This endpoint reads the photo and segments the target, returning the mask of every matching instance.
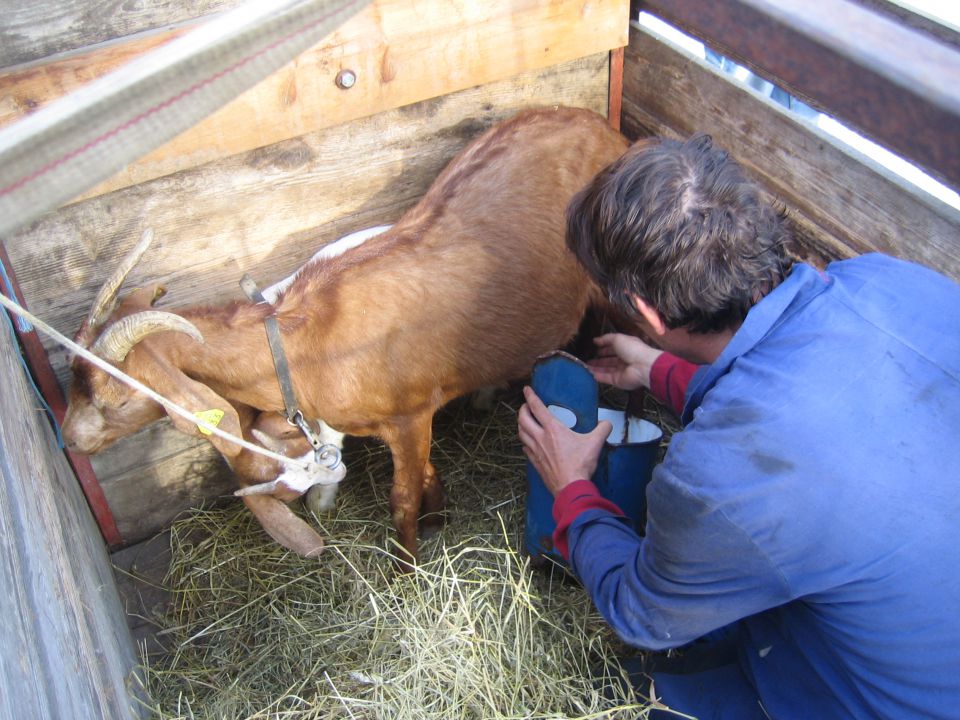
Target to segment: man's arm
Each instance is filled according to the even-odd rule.
[[[691,379],[700,366],[649,345],[636,336],[619,333],[612,333],[596,338],[597,356],[589,361],[588,365],[595,378],[600,382],[630,391],[640,388],[648,388],[657,399],[671,407],[678,415],[682,414],[687,387]]]
[[[567,536],[570,526],[582,512],[589,510],[600,510],[619,518],[625,517],[623,511],[614,503],[602,497],[596,486],[591,481],[583,479],[575,481],[565,486],[561,492],[556,496],[553,507],[553,516],[556,523],[556,528],[553,534],[553,546],[561,554],[564,559],[569,560],[569,552]]]
[[[729,623],[791,599],[783,577],[743,530],[728,520],[717,500],[702,499],[693,489],[704,485],[698,474],[712,471],[708,461],[721,448],[699,447],[692,457],[673,444],[670,462],[659,465],[647,490],[648,512],[646,538],[640,538],[616,507],[602,498],[594,485],[583,478],[591,477],[603,443],[610,430],[609,422],[586,434],[575,433],[559,422],[529,388],[524,389],[526,401],[518,416],[519,434],[526,454],[557,501],[554,508],[558,526],[557,547],[566,548],[571,567],[584,583],[600,613],[625,641],[650,650],[680,646]]]
[[[564,554],[606,621],[625,641],[641,648],[656,650],[680,646],[739,619],[790,600],[789,591],[779,572],[740,529],[732,525],[720,511],[710,509],[699,499],[684,491],[679,483],[663,474],[650,486],[647,536],[641,539],[616,507],[601,497],[593,484],[582,480],[567,486],[558,494],[553,512],[559,526],[555,546]]]

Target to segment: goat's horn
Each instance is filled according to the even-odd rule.
[[[168,312],[150,310],[136,313],[121,319],[114,323],[98,338],[92,350],[96,355],[114,362],[122,362],[131,349],[140,341],[151,334],[164,331],[174,331],[186,333],[198,342],[203,342],[202,334],[192,323],[178,315]]]
[[[243,496],[243,501],[271,537],[283,546],[305,557],[313,557],[321,554],[324,548],[324,540],[318,533],[284,503],[273,496]]]
[[[130,271],[139,261],[153,240],[153,231],[150,227],[143,232],[139,241],[124,258],[114,272],[102,286],[94,300],[92,307],[79,332],[76,339],[81,346],[87,347],[92,339],[96,329],[112,311],[119,290]]]
[[[272,436],[258,429],[252,429],[251,432],[257,441],[267,449],[278,454],[285,454],[284,452],[285,448],[282,442],[281,442]]]

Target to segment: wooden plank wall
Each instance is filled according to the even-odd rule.
[[[83,496],[19,362],[19,352],[8,321],[0,317],[0,411],[4,420],[0,425],[0,575],[0,613],[5,633],[0,648],[0,718],[63,718],[115,720],[139,715],[126,686],[138,687],[132,673],[138,661],[122,609],[107,554]]]
[[[952,34],[943,24],[939,33],[929,33],[931,22],[919,22],[914,14],[893,10],[894,0],[871,0],[865,8],[860,0],[634,0],[633,7],[648,11],[701,40],[722,55],[746,67],[809,104],[834,117],[954,187],[960,186],[960,95],[956,91],[960,59],[955,42],[942,41]]]
[[[145,162],[4,240],[29,308],[69,336],[75,331],[100,285],[148,225],[157,237],[141,265],[129,276],[128,287],[160,282],[170,291],[161,307],[240,298],[239,277],[248,271],[264,286],[287,275],[324,244],[357,229],[394,221],[421,196],[440,170],[464,144],[491,125],[526,107],[563,104],[607,114],[610,49],[627,43],[627,1],[583,5],[569,0],[529,0],[474,3],[463,0],[378,0],[333,37],[152,156],[166,160]],[[182,436],[164,420],[95,457],[93,462],[125,543],[152,536],[184,509],[232,490],[222,462],[206,443]],[[100,47],[82,48],[80,54],[0,72],[0,110],[9,122],[69,89],[74,82],[110,68],[118,53],[125,58],[146,50],[160,35],[144,34]],[[333,76],[345,65],[357,70],[361,82],[348,92],[334,87]],[[67,384],[67,355],[61,348],[45,343],[61,385]]]
[[[189,3],[173,3],[162,0],[147,0],[143,2],[127,2],[123,0],[36,0],[26,3],[21,0],[0,0],[0,67],[4,68],[38,62],[54,56],[68,54],[78,50],[161,28],[193,22],[200,17],[239,5],[242,0],[194,0]]]
[[[524,0],[475,3],[464,0],[376,0],[323,41],[195,127],[137,161],[85,195],[89,197],[301,135],[378,112],[601,52],[626,44],[627,2],[584,4],[569,1]],[[0,74],[0,124],[11,122],[69,91],[191,28],[189,24],[176,30],[151,33]],[[347,90],[339,88],[334,80],[343,68],[356,74],[356,84]]]
[[[802,245],[798,253],[818,262],[877,250],[920,262],[960,280],[960,212],[918,190],[861,154],[841,146],[837,141],[815,127],[796,118],[779,105],[737,83],[706,62],[668,44],[644,28],[633,25],[625,57],[622,129],[630,137],[653,133],[683,138],[695,132],[706,132],[733,155],[773,198],[784,203],[800,230]]]

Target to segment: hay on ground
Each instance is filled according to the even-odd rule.
[[[617,682],[595,680],[596,673],[626,651],[593,607],[584,590],[558,565],[534,570],[520,552],[526,489],[525,464],[516,435],[516,412],[522,398],[515,390],[492,411],[474,410],[466,401],[457,402],[436,417],[432,460],[450,492],[449,520],[439,535],[421,542],[421,564],[413,574],[395,577],[389,553],[394,537],[387,504],[392,470],[388,451],[376,441],[350,441],[344,453],[350,469],[334,511],[313,519],[330,542],[320,559],[301,559],[272,542],[240,503],[195,511],[172,527],[172,562],[166,582],[173,597],[170,612],[160,619],[159,638],[169,653],[145,661],[143,679],[154,716],[161,719],[376,718],[632,718],[646,716],[645,705]],[[670,423],[652,407],[650,420]]]

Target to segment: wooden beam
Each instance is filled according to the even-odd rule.
[[[435,1],[377,0],[314,48],[185,133],[132,164],[78,199],[88,198],[372,114],[626,45],[628,34],[628,0],[585,4],[578,0],[498,0],[482,3],[459,0]],[[80,56],[0,74],[0,119],[8,123],[25,116],[37,108],[180,33],[184,30],[95,49]],[[357,80],[349,89],[341,89],[335,81],[340,70],[352,70]]]
[[[66,401],[55,376],[47,354],[35,329],[22,330],[17,326],[16,331],[29,369],[35,379],[39,391],[50,408],[58,425],[62,425],[66,410]],[[118,547],[122,541],[111,510],[88,457],[65,450],[67,458],[81,487],[105,542],[110,547]],[[22,293],[4,244],[0,241],[0,262],[5,267],[12,286],[13,299],[26,308]]]
[[[621,127],[624,57],[624,48],[619,48],[610,52],[610,77],[608,97],[608,120],[612,128],[619,131]]]
[[[775,200],[784,203],[803,233],[807,250],[826,260],[872,251],[880,251],[919,262],[960,280],[960,212],[918,190],[862,155],[844,147],[815,127],[800,120],[775,103],[734,82],[711,65],[669,45],[644,28],[635,25],[625,57],[623,126],[628,138],[648,133],[684,138],[695,132],[706,132],[735,157]]]
[[[960,50],[849,0],[643,0],[634,6],[659,16],[790,92],[913,162],[956,189],[960,185]]]
[[[19,348],[9,332],[0,332],[0,415],[4,418],[0,439],[0,579],[0,615],[3,619],[3,641],[0,646],[0,718],[79,718],[105,720],[146,716],[146,706],[133,699],[140,685],[132,674],[139,663],[120,603],[108,557],[84,499],[42,412],[36,412],[36,400],[19,363]]]
[[[50,102],[115,69],[139,56],[184,34],[196,26],[192,25],[148,35],[132,41],[122,42],[83,52],[45,63],[0,71],[0,126],[8,125],[29,115]]]
[[[113,0],[32,0],[28,3],[21,0],[0,0],[0,68],[22,65],[96,45],[163,27],[170,28],[212,13],[225,10],[241,4],[244,0],[192,0],[188,2],[130,2],[119,5]]]
[[[925,33],[932,38],[960,49],[960,30],[938,21],[927,15],[922,14],[910,8],[888,0],[853,0],[858,4],[878,13],[888,16],[900,24]]]

